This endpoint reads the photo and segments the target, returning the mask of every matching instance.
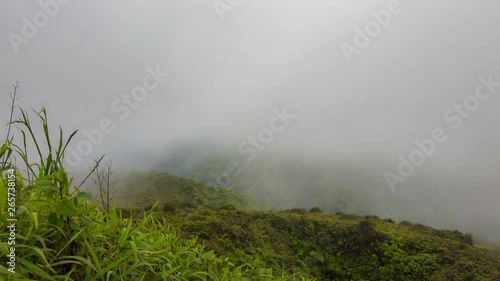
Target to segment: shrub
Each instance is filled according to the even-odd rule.
[[[305,214],[306,212],[306,210],[302,208],[291,208],[293,209],[288,209],[286,212],[301,214]]]
[[[162,212],[174,214],[177,212],[177,208],[172,204],[167,203],[165,204],[164,205],[162,209],[164,211]]]
[[[223,206],[219,208],[217,209],[219,210],[237,210],[237,209],[234,205],[230,204],[228,204]]]
[[[309,211],[311,213],[323,213],[322,209],[321,209],[318,207],[312,207],[314,208],[310,208]]]
[[[393,224],[396,222],[394,220],[390,218],[386,218],[386,219],[383,220],[385,221]]]

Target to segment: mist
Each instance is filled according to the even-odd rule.
[[[80,129],[69,148],[75,152],[69,162],[78,177],[87,173],[94,159],[103,154],[121,171],[157,169],[189,176],[214,161],[221,165],[192,177],[221,187],[242,190],[279,208],[320,206],[332,212],[341,211],[413,220],[439,227],[471,232],[484,241],[500,243],[500,210],[495,207],[500,199],[499,129],[500,77],[500,20],[497,13],[500,3],[494,0],[441,2],[421,1],[263,1],[156,1],[130,2],[116,1],[56,2],[58,9],[45,24],[27,37],[24,17],[31,22],[44,1],[3,1],[0,5],[0,33],[4,35],[0,45],[0,83],[1,123],[8,123],[9,94],[15,81],[20,81],[19,106],[23,108],[47,108],[54,133],[59,123],[64,130]],[[382,10],[390,13],[374,36],[366,36],[362,47],[358,44],[366,27]],[[407,177],[398,172],[402,158],[409,161],[411,153],[418,150],[424,159]],[[357,194],[369,194],[362,198],[346,198],[325,192],[336,187],[357,188]],[[415,143],[431,140],[427,153]],[[399,177],[395,184],[387,182],[387,171]],[[140,93],[137,86],[147,90],[137,99],[130,100],[131,93]],[[451,219],[426,219],[437,214]],[[238,164],[228,173],[226,163]],[[82,155],[82,141],[90,144]],[[259,145],[252,145],[251,137],[256,138]],[[283,120],[284,111],[293,117]]]

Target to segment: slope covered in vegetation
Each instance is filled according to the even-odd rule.
[[[395,223],[390,220],[382,220],[375,217],[362,217],[342,214],[326,215],[313,208],[309,213],[302,209],[297,209],[281,212],[244,212],[233,210],[217,210],[201,209],[188,215],[169,216],[169,221],[175,221],[184,237],[189,238],[197,237],[218,254],[227,256],[238,262],[252,260],[256,265],[272,267],[276,269],[285,268],[289,273],[301,272],[310,277],[316,277],[320,280],[500,280],[500,255],[473,245],[472,237],[456,231],[438,230],[418,224],[412,224],[408,222]]]
[[[159,208],[166,211],[178,209],[185,209],[201,207],[205,207],[214,209],[223,208],[234,208],[240,210],[248,210],[265,209],[264,205],[257,202],[247,195],[201,183],[195,180],[174,176],[167,173],[155,172],[132,172],[122,180],[123,184],[119,188],[119,192],[117,195],[117,203],[120,207],[145,208],[149,207],[158,202]]]
[[[222,151],[211,146],[201,149],[203,143],[179,145],[175,148],[178,152],[156,167],[160,170],[165,170],[174,175],[193,179],[248,194],[259,202],[271,205],[277,209],[320,207],[326,214],[339,212],[362,215],[374,215],[399,221],[407,220],[439,228],[456,229],[473,234],[477,242],[500,245],[500,220],[498,220],[495,198],[487,200],[478,197],[474,187],[476,183],[467,178],[452,174],[445,169],[439,170],[433,178],[428,175],[412,175],[412,181],[406,187],[402,186],[393,192],[388,186],[383,174],[392,164],[384,163],[383,159],[355,161],[347,161],[331,159],[332,163],[327,164],[313,157],[309,158],[291,153],[260,154],[249,164],[237,154],[230,150]],[[228,168],[231,160],[240,160],[242,169],[239,173]],[[464,207],[465,202],[485,202],[481,208]],[[198,150],[213,151],[210,155],[205,155]]]
[[[218,255],[229,257],[236,264],[249,263],[258,268],[272,268],[275,273],[284,271],[288,274],[295,274],[308,278],[317,278],[321,280],[500,280],[500,255],[482,247],[474,246],[472,236],[455,231],[439,230],[419,224],[407,222],[396,223],[389,219],[383,220],[373,216],[364,217],[339,213],[332,215],[324,214],[317,207],[307,211],[303,209],[293,209],[286,211],[258,211],[259,205],[238,192],[221,189],[164,173],[151,172],[147,173],[134,173],[127,181],[129,189],[142,183],[142,187],[132,194],[128,189],[123,193],[135,198],[150,196],[151,201],[141,207],[147,206],[156,199],[165,219],[178,230],[185,239],[196,239]]]

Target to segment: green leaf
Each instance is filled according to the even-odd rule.
[[[37,275],[37,276],[45,279],[46,280],[56,280],[50,276],[52,275],[50,275],[44,271],[38,266],[26,259],[20,258],[19,260],[21,264],[33,274]]]
[[[53,188],[52,188],[46,191],[46,194],[48,198],[52,198],[54,193],[56,193],[58,191],[55,187]]]
[[[62,190],[63,194],[67,194],[70,186],[67,184],[65,185],[63,185]]]
[[[87,192],[79,192],[76,196],[76,198],[88,201],[93,201],[93,199],[92,195]]]
[[[59,169],[55,174],[55,176],[56,180],[64,185],[67,185],[68,183],[68,179],[67,174],[63,168],[61,169]]]
[[[61,215],[66,216],[74,216],[77,214],[77,210],[72,201],[67,199],[64,199],[60,205],[60,206],[59,210]]]
[[[58,217],[57,213],[51,213],[48,217],[48,221],[50,224],[57,225],[58,221]]]
[[[80,216],[79,218],[82,223],[88,226],[89,225],[93,224],[93,221],[89,218],[86,216]]]
[[[80,256],[63,256],[65,257],[61,257],[61,259],[73,259],[80,262],[81,263],[85,265],[89,268],[95,271],[97,271],[97,270],[92,263],[92,262],[85,258]]]
[[[52,162],[52,154],[49,154],[46,161],[47,161],[47,167],[46,165],[44,173],[45,175],[49,174],[49,172]]]
[[[5,160],[5,162],[0,162],[1,166],[2,171],[3,170],[9,166],[9,163],[10,157],[13,151],[7,143],[4,143],[0,149],[0,159]],[[1,170],[0,172],[2,172]]]
[[[70,220],[69,225],[73,230],[77,230],[81,228],[80,227],[74,220]]]
[[[39,223],[38,218],[38,214],[37,212],[33,212],[32,215],[33,220],[35,225],[35,229],[38,229],[38,221]]]
[[[17,177],[16,176],[17,180],[16,183],[17,187],[19,190],[23,190],[25,187],[23,179],[22,181],[23,177],[23,174],[22,176],[21,171],[16,169]]]
[[[5,143],[1,146],[0,151],[0,157],[4,155],[5,151],[7,151],[8,146],[7,143]]]
[[[40,180],[36,182],[34,186],[35,187],[46,190],[51,188],[54,187],[53,182],[49,180]]]

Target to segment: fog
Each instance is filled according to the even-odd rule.
[[[77,176],[88,171],[93,159],[105,154],[121,170],[174,168],[174,156],[193,167],[204,161],[223,156],[243,167],[238,176],[261,183],[261,191],[271,192],[278,184],[287,191],[282,172],[291,169],[290,162],[303,164],[294,170],[294,182],[307,183],[305,167],[341,178],[345,169],[358,171],[365,178],[358,184],[389,196],[408,210],[401,218],[418,220],[443,227],[478,233],[483,240],[500,242],[499,202],[500,198],[499,130],[500,78],[500,21],[498,14],[500,2],[492,0],[468,1],[325,1],[224,1],[69,1],[4,1],[0,2],[0,75],[0,121],[7,124],[9,96],[13,83],[20,80],[19,107],[36,109],[46,106],[54,132],[60,124],[67,133],[75,128],[81,130],[70,147],[77,154],[70,163]],[[422,163],[406,178],[397,173],[401,156],[408,160],[411,153],[419,148],[415,142],[433,138],[435,129],[442,131]],[[366,34],[366,25],[375,21],[374,14],[394,10],[374,36],[367,36],[369,43],[356,46],[357,28]],[[423,210],[433,217],[434,208],[453,214],[454,221],[442,225],[412,215],[413,210]],[[36,32],[25,26],[45,5],[52,2],[51,15],[45,24],[36,26]],[[93,132],[98,129],[102,135],[85,157],[78,152],[78,144],[89,139],[82,131]],[[148,75],[150,88],[142,99],[129,105],[122,99],[143,83]],[[267,127],[273,131],[272,137],[252,148],[248,136],[262,137]],[[256,168],[261,162],[279,166],[279,172],[265,174]],[[387,171],[405,179],[391,186],[386,179]],[[465,99],[472,110],[459,113],[454,105],[463,104]],[[272,118],[281,120],[284,130],[272,130]],[[285,111],[294,116],[284,122],[275,113]],[[283,207],[289,207],[301,198],[287,198]],[[332,176],[321,188],[336,184]],[[104,118],[109,134],[99,128]],[[357,50],[346,54],[345,43]],[[308,196],[313,197],[317,189],[311,189]]]

